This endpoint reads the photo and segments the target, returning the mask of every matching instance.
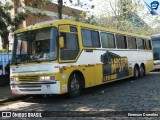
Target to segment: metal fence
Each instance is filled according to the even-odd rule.
[[[9,74],[8,70],[9,72],[8,68],[9,70],[9,65],[11,61],[11,54],[9,53],[10,54],[4,53],[0,53],[0,75],[4,75]]]

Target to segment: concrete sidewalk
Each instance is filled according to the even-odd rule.
[[[1,86],[0,89],[0,103],[3,102],[11,100],[13,100],[19,99],[25,96],[21,95],[18,95],[12,94],[10,87],[10,85],[5,85],[7,86]]]

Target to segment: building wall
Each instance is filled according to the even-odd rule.
[[[16,3],[15,1],[15,11],[18,12],[23,12],[27,14],[27,17],[25,21],[23,21],[23,22],[18,28],[24,27],[35,24],[36,23],[50,20],[54,20],[58,19],[58,5],[54,3],[50,3],[42,4],[41,0],[15,0],[16,1],[17,1]],[[72,19],[74,19],[75,16],[79,16],[80,18],[80,14],[83,12],[80,10],[75,9],[65,6],[64,5],[62,11],[63,15],[62,13],[63,18]],[[17,2],[19,1],[21,2]]]
[[[21,12],[23,12],[27,14],[27,16],[26,20],[21,23],[17,28],[17,29],[19,28],[26,27],[30,25],[37,24],[35,23],[46,21],[56,19],[54,20],[58,19],[58,9],[57,4],[53,3],[44,4],[44,6],[41,1],[42,0],[14,0],[14,8],[11,12],[11,16],[14,17],[16,13]],[[63,18],[72,19],[74,19],[74,16],[72,15],[81,16],[79,15],[83,12],[80,10],[75,9],[65,6],[63,6],[63,10],[62,13]],[[12,50],[13,44],[13,33],[10,33],[9,38],[9,49]],[[1,37],[0,40],[0,50],[2,50],[2,46]]]

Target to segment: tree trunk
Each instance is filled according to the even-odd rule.
[[[59,19],[62,19],[62,10],[63,4],[63,0],[58,0],[58,15]]]

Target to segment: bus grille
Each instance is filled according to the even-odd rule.
[[[26,92],[27,90],[27,92],[30,91],[41,91],[41,89],[20,89],[18,90]]]
[[[28,82],[32,82],[30,81],[34,82],[35,81],[39,81],[39,76],[20,76],[22,77],[18,77],[18,81]]]

